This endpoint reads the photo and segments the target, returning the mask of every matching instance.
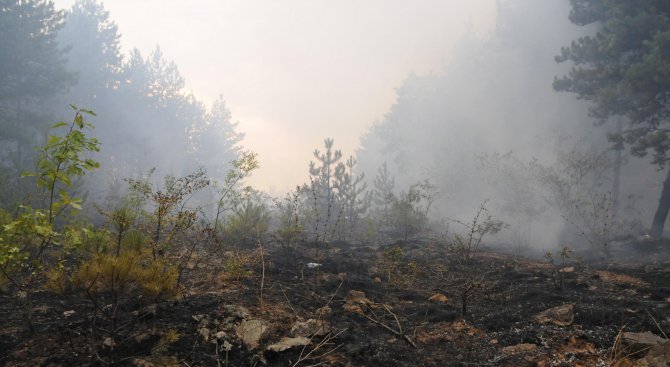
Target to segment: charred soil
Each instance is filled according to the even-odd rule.
[[[156,304],[143,299],[128,300],[119,311],[120,331],[114,340],[104,336],[105,321],[93,313],[90,301],[80,295],[40,291],[33,295],[33,332],[26,327],[23,296],[7,288],[0,296],[0,363],[9,366],[88,366],[107,365],[156,366],[167,365],[200,366],[570,366],[633,366],[646,356],[646,352],[635,352],[621,341],[622,332],[650,332],[664,339],[670,328],[670,266],[667,261],[640,263],[602,263],[597,266],[576,262],[558,266],[517,256],[484,251],[468,261],[456,261],[443,247],[433,243],[405,242],[382,247],[341,242],[303,245],[293,248],[268,245],[262,259],[257,249],[247,249],[246,273],[236,278],[226,274],[219,261],[201,261],[185,274],[183,289],[173,300]],[[387,248],[399,248],[402,256],[389,261]]]

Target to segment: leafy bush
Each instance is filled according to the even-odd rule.
[[[437,196],[437,192],[434,186],[427,181],[413,184],[407,191],[402,191],[398,196],[394,195],[391,196],[391,204],[389,216],[389,221],[393,229],[392,234],[406,240],[410,237],[415,235],[423,230],[428,221],[428,213],[433,202]]]

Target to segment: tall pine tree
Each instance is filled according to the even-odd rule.
[[[571,45],[562,49],[556,60],[560,62],[571,61],[574,65],[568,74],[554,80],[554,89],[561,91],[573,92],[581,99],[591,102],[591,115],[605,122],[612,116],[626,116],[629,123],[620,133],[611,135],[611,139],[618,148],[626,144],[634,156],[645,156],[652,152],[652,163],[664,170],[669,158],[670,141],[670,3],[664,0],[571,0],[572,8],[569,20],[580,26],[598,25],[598,32],[594,35],[588,35],[573,41]],[[661,237],[670,206],[670,170],[668,170],[657,209],[653,218],[650,235],[656,238]]]

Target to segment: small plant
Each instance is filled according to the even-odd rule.
[[[165,258],[154,258],[149,238],[145,238],[139,244],[136,237],[129,241],[125,240],[130,231],[120,237],[118,233],[102,230],[85,233],[81,236],[80,252],[81,260],[48,275],[51,288],[64,293],[70,290],[82,295],[91,303],[91,330],[93,334],[92,348],[100,361],[111,366],[120,361],[120,352],[134,335],[132,331],[137,323],[137,314],[132,313],[144,306],[160,302],[177,295],[177,282],[180,272],[178,267]],[[121,223],[117,222],[109,226],[119,228]]]
[[[550,250],[545,254],[545,258],[548,262],[554,266],[552,273],[552,282],[554,286],[557,290],[561,290],[563,287],[565,275],[565,267],[567,260],[571,258],[572,250],[568,246],[564,246],[557,254],[558,258],[560,259],[560,263],[556,265],[554,255]]]
[[[336,170],[336,176],[335,187],[337,190],[337,198],[342,208],[342,220],[338,229],[340,239],[349,240],[355,237],[359,226],[359,220],[368,210],[372,201],[372,197],[367,188],[367,183],[364,182],[364,173],[356,174],[354,169],[357,162],[352,156],[342,165],[338,166],[339,171]]]
[[[407,191],[403,191],[397,196],[391,194],[390,201],[389,224],[394,228],[392,234],[401,238],[406,241],[412,236],[417,234],[423,230],[428,220],[428,214],[432,205],[438,194],[434,186],[428,180],[411,185]]]
[[[468,263],[476,254],[480,246],[484,236],[498,233],[504,227],[504,222],[494,219],[488,212],[486,208],[487,199],[480,206],[477,212],[470,223],[466,223],[458,220],[451,220],[465,227],[466,231],[464,235],[455,234],[448,244],[448,250],[455,255],[456,259],[462,264]]]
[[[82,198],[73,197],[70,191],[76,178],[99,167],[98,161],[84,157],[87,153],[99,152],[99,143],[96,139],[88,137],[84,131],[93,127],[84,120],[84,115],[96,115],[91,111],[71,106],[75,112],[75,117],[71,123],[60,122],[54,125],[53,129],[66,128],[67,132],[63,136],[50,135],[46,143],[39,151],[36,171],[23,174],[24,177],[34,177],[45,202],[43,208],[36,208],[26,205],[20,206],[18,218],[4,225],[0,232],[0,282],[9,282],[26,295],[27,323],[32,332],[32,295],[38,280],[44,272],[44,266],[53,263],[58,263],[58,251],[51,251],[60,245],[62,238],[62,230],[67,222],[63,217],[81,209]],[[55,254],[55,259],[49,258]]]
[[[296,251],[298,242],[304,242],[304,227],[300,215],[300,196],[301,190],[298,186],[294,191],[287,194],[283,201],[275,199],[274,203],[278,211],[278,227],[275,231],[274,236],[284,247]]]
[[[129,220],[128,215],[132,215],[135,223],[134,230],[130,232],[128,239],[132,240],[142,232],[150,239],[151,256],[157,260],[165,259],[179,267],[179,281],[181,281],[182,273],[188,269],[188,265],[196,254],[199,245],[207,242],[212,235],[212,230],[200,221],[202,209],[196,206],[192,207],[188,205],[190,199],[201,190],[210,185],[210,181],[207,177],[204,169],[200,168],[193,173],[181,177],[167,176],[162,187],[153,187],[148,177],[127,180],[130,190],[127,202],[133,209],[118,213],[114,219],[119,219],[125,222]],[[125,226],[119,222],[118,230]]]
[[[473,298],[481,294],[489,287],[488,282],[490,271],[485,271],[478,266],[474,266],[473,261],[485,236],[498,233],[504,226],[503,222],[492,217],[486,208],[487,200],[482,202],[471,222],[466,223],[456,220],[451,220],[466,228],[465,235],[457,234],[452,237],[447,244],[447,249],[453,256],[453,264],[450,268],[443,264],[439,264],[435,267],[437,276],[441,279],[446,292],[460,300],[462,318],[467,318],[469,306]]]
[[[386,248],[383,252],[383,265],[387,274],[387,281],[391,284],[399,282],[399,278],[401,277],[400,271],[402,267],[403,262],[405,255],[402,249],[398,246]]]
[[[266,198],[259,192],[254,190],[250,190],[242,201],[234,207],[232,215],[228,219],[223,228],[225,242],[236,245],[247,246],[256,244],[260,240],[264,240],[269,227],[271,218],[269,210],[266,203]]]
[[[238,253],[234,253],[226,259],[224,267],[225,278],[231,280],[239,281],[246,278],[250,277],[252,275],[252,271],[248,269],[249,264],[251,260],[249,258]]]
[[[248,187],[240,189],[238,186],[244,179],[250,176],[252,172],[260,167],[257,153],[246,151],[241,153],[241,157],[231,162],[232,166],[223,182],[214,182],[213,185],[218,189],[218,198],[213,223],[214,230],[218,232],[220,224],[223,222],[225,212],[234,209],[244,198],[243,192],[248,192],[252,188]]]

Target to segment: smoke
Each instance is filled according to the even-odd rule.
[[[584,34],[585,29],[574,26],[567,20],[570,6],[568,1],[540,2],[528,0],[498,2],[497,28],[484,38],[470,33],[462,38],[442,72],[434,75],[410,75],[397,90],[397,100],[385,116],[362,137],[357,156],[361,167],[367,172],[373,172],[386,161],[393,171],[400,186],[404,188],[421,179],[428,179],[438,186],[441,196],[434,206],[433,217],[469,221],[482,201],[487,200],[490,213],[509,224],[496,241],[537,249],[552,248],[560,245],[585,246],[593,242],[581,222],[604,221],[605,214],[592,203],[612,206],[606,193],[611,193],[613,173],[594,169],[588,172],[577,182],[573,176],[588,162],[610,167],[615,153],[610,151],[606,136],[611,126],[596,126],[588,114],[588,104],[568,94],[555,92],[552,87],[553,77],[563,75],[569,66],[555,63],[554,58],[562,47]],[[622,175],[625,187],[620,196],[624,202],[630,194],[641,192],[646,183],[627,180],[631,172],[644,172],[650,177],[656,177],[647,162],[629,159]],[[629,223],[639,219],[639,213],[628,209],[617,219]],[[648,212],[653,205],[652,201],[634,203]],[[602,151],[606,159],[599,164],[596,160]]]

